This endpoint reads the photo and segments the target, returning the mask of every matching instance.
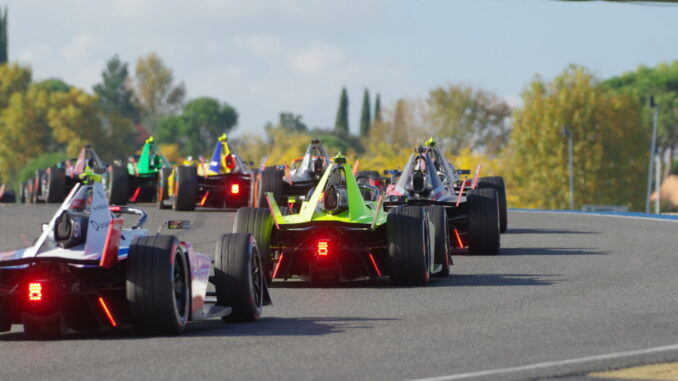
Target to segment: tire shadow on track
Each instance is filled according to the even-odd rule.
[[[394,321],[402,319],[384,318],[336,317],[309,317],[297,318],[263,317],[258,322],[244,323],[224,323],[219,319],[212,319],[188,324],[183,334],[174,337],[183,339],[194,337],[242,337],[249,336],[253,337],[260,336],[318,336],[349,331],[357,329],[370,329],[375,326],[369,322],[384,321]],[[136,340],[155,339],[160,336],[136,336],[131,329],[118,331],[85,333],[74,334],[44,339],[27,338],[22,332],[12,332],[0,335],[0,341],[19,342],[39,341],[45,342],[94,340],[102,341],[107,340]]]
[[[433,278],[426,287],[461,287],[496,286],[500,287],[511,286],[549,286],[564,281],[558,274],[453,274],[446,278]]]
[[[609,254],[608,252],[596,250],[595,248],[568,248],[546,247],[520,248],[501,248],[499,256],[513,256],[530,255],[553,256],[585,255],[605,255]],[[477,255],[468,255],[472,257]]]
[[[524,228],[509,228],[505,234],[551,234],[558,235],[571,234],[576,235],[583,234],[581,235],[590,234],[602,234],[599,232],[592,231],[574,230],[552,229],[546,229]]]

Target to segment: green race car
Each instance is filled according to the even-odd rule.
[[[288,279],[295,276],[314,281],[333,281],[388,277],[397,285],[422,285],[428,282],[430,276],[443,271],[443,264],[435,262],[433,253],[436,245],[447,244],[435,241],[437,227],[434,223],[426,207],[396,207],[387,212],[383,209],[382,196],[378,188],[367,184],[358,184],[344,156],[337,155],[325,171],[317,186],[309,198],[302,203],[299,213],[292,215],[287,207],[279,208],[272,193],[266,193],[267,208],[242,208],[238,210],[234,225],[234,232],[252,232],[261,250],[263,266],[268,279]]]
[[[155,202],[158,194],[158,184],[161,177],[166,178],[171,171],[171,165],[167,160],[159,151],[152,136],[146,140],[141,153],[138,157],[136,155],[129,158],[126,165],[110,165],[107,173],[104,177],[104,181],[109,198],[109,203],[119,205],[123,205],[129,202]]]

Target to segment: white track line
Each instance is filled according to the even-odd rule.
[[[678,344],[638,350],[628,351],[564,360],[539,363],[528,365],[487,370],[474,372],[455,374],[444,376],[417,379],[414,381],[442,381],[468,379],[482,377],[507,375],[513,373],[541,369],[584,363],[603,360],[609,360],[641,355],[678,350]]]
[[[651,221],[670,222],[674,223],[678,222],[678,219],[673,219],[652,217],[648,217],[625,215],[605,214],[601,213],[589,212],[577,212],[559,211],[537,210],[509,210],[510,212],[519,213],[545,213],[556,214],[579,215],[597,216],[604,217],[609,217],[631,219],[646,220]]]

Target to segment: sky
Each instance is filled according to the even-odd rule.
[[[262,133],[265,122],[276,121],[281,111],[301,114],[308,127],[333,127],[342,85],[349,91],[350,131],[357,133],[364,88],[381,95],[382,107],[392,107],[398,98],[424,98],[431,89],[449,84],[462,83],[495,92],[513,105],[519,105],[521,92],[536,74],[552,79],[570,64],[584,65],[602,79],[633,70],[639,65],[650,65],[678,59],[678,6],[599,2],[564,2],[549,0],[367,0],[342,1],[299,0],[0,0],[9,10],[9,59],[31,65],[35,80],[56,77],[90,91],[99,80],[106,61],[116,54],[132,68],[137,58],[155,51],[174,72],[175,79],[186,84],[188,98],[212,96],[235,107],[240,115],[236,135],[247,132]]]

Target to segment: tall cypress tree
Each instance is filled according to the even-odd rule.
[[[8,11],[6,6],[3,14],[2,9],[0,9],[0,65],[4,64],[8,62],[8,40],[7,23],[7,19]]]
[[[349,134],[348,105],[349,100],[348,99],[347,91],[345,87],[343,87],[341,92],[338,109],[336,117],[335,128],[336,131],[342,132],[348,135]]]
[[[364,91],[363,101],[361,113],[360,130],[360,136],[368,136],[371,123],[370,96],[367,87]]]
[[[380,94],[377,93],[375,102],[374,121],[376,122],[380,122],[382,121],[381,110],[380,98]]]

